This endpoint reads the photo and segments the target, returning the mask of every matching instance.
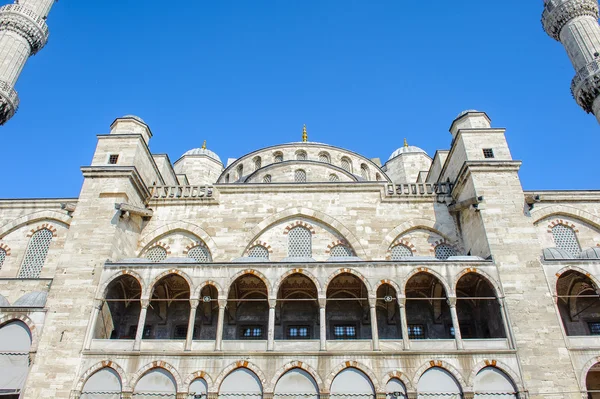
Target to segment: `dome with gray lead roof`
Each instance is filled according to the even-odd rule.
[[[217,161],[222,164],[222,162],[220,158],[217,154],[212,151],[207,149],[208,148],[201,147],[203,148],[195,148],[188,151],[183,154],[182,156],[187,156],[204,155],[209,157]]]
[[[422,153],[426,155],[427,155],[426,151],[418,147],[410,145],[407,144],[406,139],[403,146],[394,151],[388,159],[388,161],[402,154],[411,153]]]
[[[127,119],[125,118],[133,119],[139,122],[146,124],[144,120],[138,116],[130,114],[129,114],[122,117],[120,118],[123,119]]]

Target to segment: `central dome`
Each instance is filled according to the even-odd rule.
[[[222,162],[219,156],[214,152],[205,148],[194,148],[184,153],[182,156],[187,156],[204,155],[209,157],[217,161],[222,164]]]

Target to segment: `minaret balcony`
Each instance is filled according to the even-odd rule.
[[[4,81],[0,81],[0,125],[2,125],[10,119],[14,115],[18,108],[19,104],[19,99],[17,93],[11,85]]]
[[[571,91],[574,98],[577,102],[585,111],[589,113],[593,112],[593,105],[594,101],[600,94],[600,59],[596,59],[585,66],[578,71],[571,84]]]
[[[543,27],[547,34],[556,40],[560,42],[560,33],[562,29],[568,22],[577,17],[588,16],[598,19],[598,4],[596,0],[550,0],[545,3],[542,19]]]
[[[49,34],[48,26],[43,18],[38,15],[31,9],[19,4],[10,4],[0,7],[0,31],[7,30],[15,32],[25,38],[31,47],[31,54],[35,54],[44,47],[47,42]]]

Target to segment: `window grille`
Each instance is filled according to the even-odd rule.
[[[262,339],[263,337],[263,331],[264,331],[262,326],[250,326],[246,327],[242,327],[240,331],[240,338],[243,339]]]
[[[420,324],[409,324],[408,327],[408,331],[409,339],[425,339],[425,332],[424,325]]]
[[[329,181],[332,182],[339,182],[339,180],[340,180],[338,175],[334,174],[330,174],[329,177]]]
[[[351,173],[352,172],[351,161],[347,158],[342,158],[341,163],[341,167],[346,171]]]
[[[196,260],[196,262],[202,263],[206,263],[211,262],[211,258],[209,250],[204,246],[202,245],[198,245],[198,246],[191,248],[188,252],[188,257],[192,258]]]
[[[588,322],[589,332],[590,330],[590,335],[600,335],[600,322]]]
[[[271,175],[265,175],[263,178],[263,183],[270,183],[272,182],[272,178]]]
[[[257,245],[249,249],[248,254],[249,257],[258,258],[264,258],[269,259],[269,253],[267,248],[261,245]]]
[[[370,180],[370,176],[368,166],[364,164],[362,164],[361,167],[361,175],[364,180]]]
[[[352,325],[335,325],[334,328],[334,339],[355,339],[357,336],[356,326]]]
[[[261,168],[262,164],[261,158],[260,157],[256,157],[254,160],[254,169],[255,171]]]
[[[456,250],[452,247],[450,245],[444,244],[440,244],[435,247],[435,256],[437,259],[444,260],[448,259],[451,256],[456,256]]]
[[[323,152],[319,154],[319,161],[325,163],[331,163],[330,156],[325,152]]]
[[[0,269],[1,269],[6,258],[6,251],[4,249],[0,249]]]
[[[287,338],[290,339],[309,339],[310,337],[310,330],[309,326],[289,326],[287,329]]]
[[[306,173],[304,170],[300,169],[295,171],[295,175],[294,176],[295,182],[304,183],[307,181]]]
[[[302,151],[298,151],[296,154],[296,159],[301,161],[305,161],[307,159],[307,155],[306,152]]]
[[[337,245],[332,248],[331,247],[330,253],[331,257],[350,257],[354,256],[354,255],[351,249],[346,246],[342,245]]]
[[[557,248],[563,249],[564,250],[575,257],[579,256],[581,252],[581,249],[577,239],[575,231],[570,227],[559,224],[552,227],[552,234]]]
[[[147,251],[146,254],[146,258],[148,258],[151,262],[155,262],[156,263],[161,262],[165,260],[167,256],[167,252],[164,248],[159,246],[155,246]]]
[[[401,260],[401,258],[405,257],[409,257],[413,256],[413,253],[407,246],[400,244],[391,248],[391,260]]]
[[[493,149],[489,148],[484,148],[483,151],[484,158],[494,158],[494,156]]]
[[[109,157],[109,164],[117,164],[119,156],[118,154],[111,154]]]
[[[277,163],[283,162],[283,154],[281,153],[275,153],[274,156],[274,162]]]
[[[41,229],[34,233],[31,238],[28,245],[23,263],[18,278],[38,278],[40,274],[48,253],[49,247],[53,237],[53,233],[47,229]]]
[[[303,227],[295,227],[289,231],[288,236],[288,257],[312,257],[312,236],[311,231]]]
[[[243,177],[243,165],[239,165],[237,168],[237,172],[238,180],[241,180]]]

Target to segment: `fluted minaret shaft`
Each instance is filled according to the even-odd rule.
[[[571,89],[573,96],[579,105],[588,113],[594,113],[600,124],[600,26],[598,22],[598,0],[545,0],[542,22],[545,30],[551,37],[563,44],[575,69],[576,73],[571,85]]]
[[[0,124],[3,124],[13,116],[19,106],[19,99],[14,87],[28,58],[43,48],[47,42],[49,33],[45,20],[52,6],[56,0],[16,0],[14,4],[10,4],[0,7]]]

